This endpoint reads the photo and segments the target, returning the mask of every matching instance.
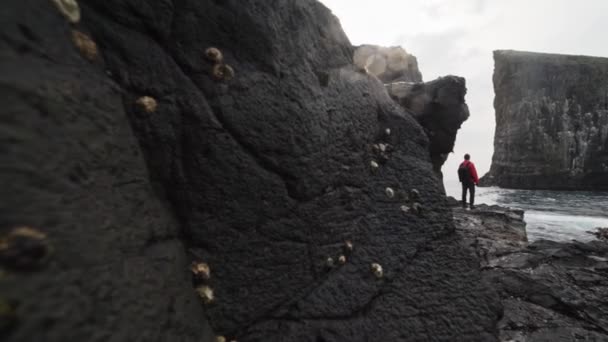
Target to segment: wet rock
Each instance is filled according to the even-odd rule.
[[[457,231],[471,252],[479,256],[485,280],[499,291],[503,305],[503,317],[499,323],[500,341],[608,341],[608,244],[600,241],[563,243],[541,240],[528,245],[526,237],[522,211],[494,206],[479,205],[477,210],[470,211],[461,209],[456,205],[453,209]]]
[[[494,52],[495,67],[494,76],[496,123],[492,164],[489,173],[481,178],[480,185],[485,186],[495,185],[506,188],[604,191],[608,189],[608,100],[608,58],[561,55],[499,50]]]
[[[599,227],[594,230],[595,231],[591,231],[588,233],[595,235],[598,239],[603,240],[607,240],[608,242],[608,227],[604,228]]]
[[[493,264],[497,258],[509,253],[520,250],[526,246],[528,242],[525,226],[524,213],[522,210],[513,209],[497,206],[490,206],[483,204],[478,204],[475,210],[467,210],[462,208],[460,202],[451,197],[449,201],[452,207],[454,219],[458,232],[462,237],[465,244],[480,260],[480,266],[485,267]]]

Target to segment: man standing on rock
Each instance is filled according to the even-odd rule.
[[[475,187],[478,184],[479,180],[476,169],[474,165],[470,160],[470,155],[465,153],[464,160],[460,165],[458,171],[459,179],[462,184],[462,205],[466,210],[466,195],[468,189],[470,196],[470,209],[474,209],[474,205]]]

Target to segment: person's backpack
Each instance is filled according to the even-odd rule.
[[[469,164],[464,162],[462,163],[461,163],[458,169],[458,174],[460,182],[464,183],[466,182],[467,183],[471,182],[471,176],[470,171],[468,165]]]

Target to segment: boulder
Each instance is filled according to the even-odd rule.
[[[356,66],[377,77],[384,83],[403,82],[422,82],[422,75],[419,70],[416,57],[408,53],[401,46],[385,47],[373,45],[362,45],[360,46],[355,46],[353,61]]]

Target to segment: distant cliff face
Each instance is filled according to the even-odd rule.
[[[508,51],[494,51],[495,65],[494,76],[496,123],[493,160],[490,172],[482,178],[481,185],[496,185],[509,188],[522,188],[608,190],[608,58],[601,58]]]

